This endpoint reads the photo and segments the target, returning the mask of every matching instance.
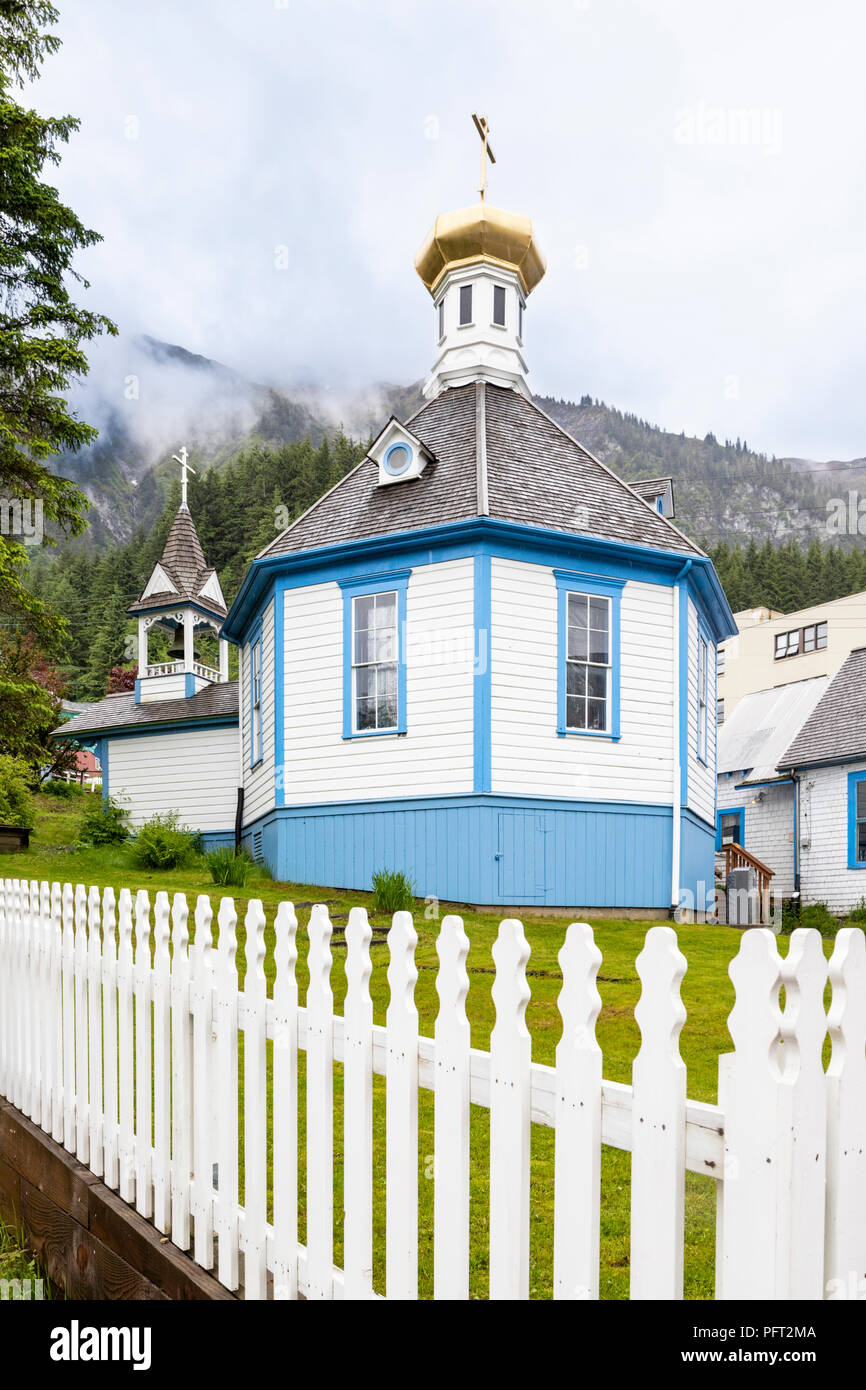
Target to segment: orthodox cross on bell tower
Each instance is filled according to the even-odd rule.
[[[496,160],[491,146],[489,142],[490,130],[486,116],[479,116],[473,112],[472,118],[482,142],[481,169],[481,180],[479,188],[480,200],[485,201],[487,182],[487,160],[489,156],[491,164],[495,164]]]
[[[185,446],[181,448],[179,455],[173,455],[172,460],[178,462],[181,467],[181,483],[182,489],[181,506],[188,509],[187,494],[187,474],[191,472],[194,476],[196,472],[188,462],[188,451]]]

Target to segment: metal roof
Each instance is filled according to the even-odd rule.
[[[780,758],[817,705],[828,686],[831,677],[822,676],[748,694],[741,698],[733,712],[718,729],[718,773],[745,772],[744,783],[771,781],[779,778]]]

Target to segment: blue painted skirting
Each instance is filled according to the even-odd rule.
[[[235,841],[234,829],[229,830],[210,832],[201,832],[202,850],[206,853],[216,848],[221,848],[227,846],[233,848]]]
[[[521,905],[666,909],[670,906],[672,807],[611,802],[595,803],[487,795],[278,808],[245,829],[244,844],[260,853],[277,880],[369,891],[373,872],[382,868],[403,870],[413,881],[419,896],[459,902]],[[714,829],[684,812],[682,885],[696,894],[700,878],[712,884]]]

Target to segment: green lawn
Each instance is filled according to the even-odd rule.
[[[130,867],[127,852],[74,849],[81,804],[40,795],[37,827],[28,853],[6,856],[1,862],[4,876],[79,882],[94,885],[186,892],[191,910],[198,892],[211,893],[215,904],[220,895],[202,862],[177,871],[149,872]],[[740,932],[724,927],[697,925],[677,928],[680,945],[689,963],[682,990],[688,1017],[681,1036],[681,1052],[688,1069],[688,1094],[692,1099],[716,1101],[718,1054],[731,1049],[725,1022],[734,998],[726,967],[739,945]],[[598,984],[603,1006],[597,1029],[606,1079],[628,1083],[640,1036],[633,1016],[640,989],[634,963],[649,923],[600,919],[593,923],[603,958]],[[556,1002],[560,984],[557,954],[563,942],[568,918],[526,916],[523,923],[531,948],[529,985],[533,994],[526,1013],[536,1062],[552,1063],[561,1028]],[[601,1296],[607,1299],[628,1297],[630,1157],[607,1147],[603,1152]],[[551,1295],[552,1271],[553,1131],[534,1125],[532,1149],[531,1291],[537,1298]],[[710,1179],[687,1174],[685,1295],[694,1299],[713,1297],[715,1183]],[[463,912],[470,941],[468,1010],[474,1047],[486,1049],[494,1017],[491,995],[492,949],[500,916]],[[299,982],[302,1002],[306,985],[306,926],[311,902],[326,900],[339,926],[352,905],[371,905],[370,894],[275,882],[263,877],[243,891],[263,900],[270,925],[278,902],[291,898],[299,907]],[[486,1297],[488,1111],[473,1107],[472,1144],[472,1296]],[[422,1091],[419,1120],[419,1158],[421,1221],[420,1274],[422,1295],[432,1293],[432,1095]],[[422,1034],[432,1037],[438,1001],[435,984],[437,922],[420,911],[416,918],[419,975],[416,996]],[[384,1291],[384,1078],[375,1078],[374,1119],[376,1288]],[[376,1023],[384,1023],[388,999],[386,946],[374,940],[372,988]],[[339,1105],[335,1117],[335,1262],[340,1264],[342,1225],[342,1125]],[[338,1013],[345,995],[344,949],[335,946],[332,984]],[[270,987],[273,976],[273,930],[268,926],[266,968]],[[238,966],[243,979],[243,930],[239,929]],[[248,898],[235,897],[241,927]],[[335,1068],[335,1097],[341,1094],[341,1068]],[[301,1084],[301,1130],[305,1119]],[[439,911],[461,910],[442,903]]]

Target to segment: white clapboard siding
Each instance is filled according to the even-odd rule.
[[[716,647],[709,641],[707,717],[707,761],[698,758],[698,616],[696,606],[690,598],[688,604],[688,808],[711,824],[715,822],[716,770],[716,742],[717,736],[716,713]]]
[[[336,583],[289,588],[285,594],[285,796],[287,804],[405,795],[410,784],[414,795],[470,792],[473,784],[473,626],[474,572],[472,558],[415,566],[408,582],[405,635],[407,698],[407,733],[393,740],[343,739],[343,593]],[[443,702],[442,692],[447,686],[448,700]]]
[[[629,581],[621,593],[621,739],[617,741],[557,737],[558,650],[556,581],[551,567],[495,557],[492,562],[491,631],[491,704],[492,790],[503,794],[535,795],[541,787],[546,795],[669,804],[672,773],[673,709],[673,637],[669,587]]]
[[[524,1017],[530,994],[525,972],[530,953],[521,922],[516,919],[502,920],[492,951],[496,972],[492,993],[497,1017],[490,1038],[490,1298],[508,1300],[528,1297],[529,1275],[529,1229],[531,1041]]]
[[[866,1106],[866,939],[860,928],[844,928],[838,931],[829,969],[833,997],[827,1020],[833,1048],[826,1078],[828,1111],[827,1162],[827,1190],[825,1275],[827,1296],[859,1298],[866,1243]]]
[[[373,1223],[373,1008],[369,987],[372,970],[370,947],[372,933],[366,910],[357,907],[350,910],[345,933],[347,948],[346,966],[347,988],[344,1006],[344,1142],[346,1152],[353,1155],[353,1161],[344,1168],[344,1262],[345,1296],[356,1300],[372,1297]]]
[[[157,733],[109,739],[108,756],[111,796],[129,805],[131,826],[139,826],[156,814],[174,810],[182,823],[197,831],[227,831],[233,828],[236,810],[238,779],[238,732],[235,726],[174,733]]]
[[[438,969],[436,986],[440,1002],[434,1032],[435,1066],[434,1152],[434,1296],[438,1299],[466,1299],[469,1295],[470,1088],[470,1027],[466,1013],[469,980],[466,965],[470,945],[461,917],[447,914],[443,919],[437,940]]]
[[[387,1045],[386,1092],[386,1291],[389,1299],[416,1299],[418,1287],[418,1011],[413,997],[418,976],[414,956],[417,940],[410,912],[401,911],[394,914],[388,937],[389,956],[388,977],[390,996],[386,1019]]]
[[[631,1197],[631,1271],[630,1294],[631,1299],[681,1299],[683,1290],[686,1070],[679,1052],[679,1036],[686,1017],[679,990],[688,963],[678,948],[675,929],[665,926],[651,928],[636,963],[643,989],[635,1013],[641,1034],[641,1046],[633,1065]]]
[[[735,1051],[720,1058],[720,1104],[689,1101],[678,1041],[684,1016],[679,990],[686,964],[670,926],[652,927],[636,964],[642,988],[635,1014],[642,1036],[631,1085],[604,1081],[596,1030],[600,953],[588,924],[572,923],[560,952],[562,1029],[554,1066],[532,1062],[526,1021],[528,944],[520,921],[504,919],[493,949],[495,1022],[488,1052],[471,1048],[467,1010],[469,942],[459,917],[445,917],[437,941],[437,1014],[432,1037],[418,1035],[416,933],[410,915],[397,913],[389,933],[389,1000],[384,1025],[373,1022],[370,922],[362,909],[352,909],[345,931],[347,994],[343,1016],[333,1013],[331,923],[324,904],[310,913],[307,999],[300,1007],[296,976],[298,919],[291,903],[277,912],[273,999],[266,996],[264,911],[250,901],[245,922],[247,970],[239,989],[235,908],[231,898],[219,903],[219,946],[212,948],[210,899],[198,898],[191,950],[184,894],[137,895],[123,889],[115,906],[113,893],[6,878],[0,885],[0,1095],[74,1152],[86,1146],[90,1171],[104,1180],[206,1269],[213,1269],[223,1285],[249,1299],[374,1299],[373,1262],[384,1254],[386,1297],[415,1300],[419,1289],[418,1092],[434,1093],[433,1294],[465,1301],[486,1254],[470,1227],[470,1176],[480,1174],[469,1145],[471,1106],[489,1110],[489,1289],[492,1299],[528,1299],[530,1219],[544,1219],[553,1198],[553,1293],[558,1300],[599,1297],[602,1143],[631,1153],[631,1298],[674,1299],[683,1293],[683,1195],[686,1170],[712,1178],[717,1188],[717,1298],[789,1301],[859,1298],[866,1261],[864,1088],[866,1084],[866,944],[860,928],[840,931],[829,970],[833,1001],[825,1013],[826,962],[815,930],[797,930],[784,960],[765,928],[744,933],[730,971],[736,994],[728,1025]],[[385,1078],[385,1239],[373,1225],[373,1075]],[[544,1213],[531,1211],[530,1138],[533,1124],[554,1129],[556,1162]],[[299,1052],[306,1052],[306,1243],[299,1244]],[[344,1171],[344,1269],[334,1268],[334,1157]],[[244,1032],[244,1201],[239,1193],[239,1032]],[[335,1153],[335,1068],[343,1066],[343,1147]],[[826,1075],[821,1052],[829,1028],[833,1045]],[[268,1108],[273,1116],[271,1156],[267,1144]]]
[[[602,960],[590,925],[576,922],[568,927],[565,942],[558,956],[563,982],[558,1004],[564,1030],[556,1051],[556,1105],[554,1245],[554,1298],[570,1300],[597,1299],[599,1289],[602,1102],[602,1054],[594,1032],[602,1004],[595,980]]]
[[[239,659],[239,700],[241,764],[240,772],[244,789],[244,820],[247,825],[275,805],[274,671],[275,663],[274,634],[274,599],[270,599],[262,614],[262,760],[251,768],[251,718],[250,647],[249,642],[241,649]],[[236,729],[233,734],[236,757],[238,736]],[[234,811],[228,825],[234,825]]]

